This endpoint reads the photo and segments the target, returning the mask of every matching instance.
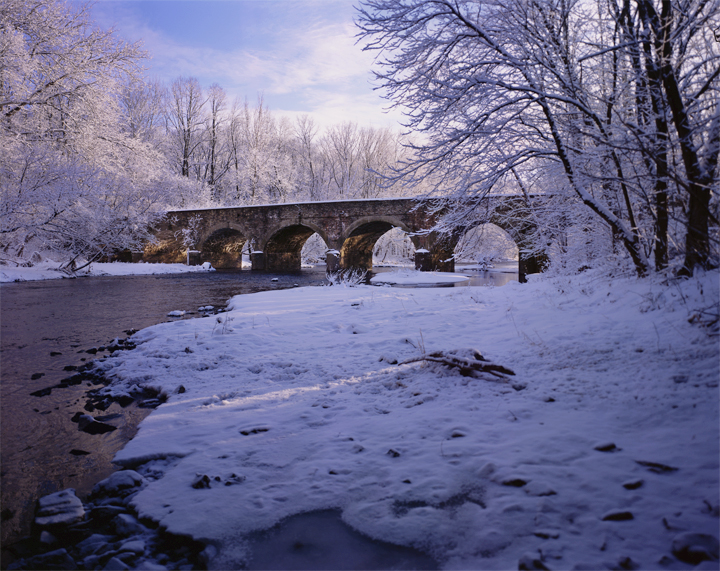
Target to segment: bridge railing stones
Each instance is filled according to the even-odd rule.
[[[359,268],[372,269],[372,251],[378,238],[393,227],[399,227],[406,232],[416,247],[415,267],[424,271],[454,271],[454,249],[467,227],[442,236],[429,231],[441,217],[436,206],[417,198],[338,201],[204,209],[170,212],[156,232],[156,243],[148,245],[143,255],[144,261],[181,262],[199,264],[208,261],[215,267],[242,267],[241,252],[250,250],[252,270],[291,271],[299,270],[301,249],[308,237],[317,231],[328,246],[327,258],[328,270]],[[487,222],[492,222],[506,230],[517,243],[520,251],[519,269],[522,282],[526,273],[542,271],[545,260],[527,253],[525,237],[533,228],[531,221],[511,217],[506,214],[522,206],[517,197],[487,198],[482,208],[487,211]],[[195,243],[188,249],[183,240],[183,231],[192,222],[196,236]]]

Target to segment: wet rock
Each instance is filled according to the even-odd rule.
[[[30,394],[31,396],[42,397],[50,395],[52,390],[52,386],[47,388],[38,390],[31,393]]]
[[[594,450],[604,452],[615,452],[620,450],[615,444],[611,442],[601,443],[594,446]]]
[[[90,415],[81,414],[78,420],[78,426],[81,431],[94,435],[102,434],[116,430],[116,427],[96,420]]]
[[[672,553],[680,560],[684,562],[696,565],[704,561],[717,561],[720,557],[720,545],[717,538],[711,535],[699,533],[683,533],[678,535],[673,539],[672,546]]]
[[[130,569],[130,567],[120,559],[116,557],[111,557],[103,568],[104,571],[125,571]]]
[[[243,483],[244,482],[246,478],[243,476],[233,473],[225,482],[224,486],[229,486]]]
[[[83,505],[79,498],[75,495],[75,491],[71,488],[43,497],[38,500],[38,512],[34,522],[39,526],[44,527],[54,525],[67,525],[82,520],[84,516],[85,512]]]
[[[129,552],[139,556],[145,554],[145,542],[141,540],[132,540],[124,543],[120,546],[119,551],[122,552]]]
[[[198,475],[192,484],[192,488],[197,489],[210,489],[210,478],[206,475]]]
[[[543,529],[534,531],[534,535],[542,539],[557,539],[559,536],[559,532],[555,530],[550,530]]]
[[[640,465],[646,468],[652,472],[660,474],[665,473],[670,473],[678,470],[678,468],[669,466],[664,464],[660,463],[645,461],[636,461],[635,462]]]
[[[47,530],[43,530],[40,535],[40,543],[47,545],[52,545],[58,542],[56,537]]]
[[[134,402],[135,402],[135,400],[132,396],[128,395],[122,395],[116,398],[116,400],[121,407],[125,408]]]
[[[111,521],[115,517],[120,514],[127,513],[127,509],[121,506],[107,505],[93,507],[89,513],[89,518],[96,522],[102,523]]]
[[[625,570],[632,571],[639,569],[640,565],[634,561],[629,557],[623,557],[618,561],[617,568]]]
[[[140,563],[136,568],[140,571],[167,571],[167,567],[163,565],[157,564],[147,560]]]
[[[253,435],[269,431],[269,427],[254,427],[256,428],[245,429],[240,431],[240,434],[247,436],[249,435]]]
[[[605,513],[602,517],[602,521],[625,521],[635,519],[632,513],[626,510],[612,510]]]
[[[136,488],[140,487],[144,484],[145,480],[142,476],[133,470],[123,470],[114,473],[109,477],[101,481],[95,485],[92,491],[93,496],[101,495],[110,496],[123,497]]]
[[[401,454],[395,450],[393,449],[391,449],[385,454],[393,458],[396,458],[400,456]]]
[[[128,514],[120,514],[113,520],[116,533],[120,535],[127,536],[143,533],[146,529],[136,518]]]
[[[95,553],[113,540],[113,536],[100,534],[93,534],[75,546],[79,555],[84,558]]]
[[[535,496],[539,497],[555,495],[558,493],[553,489],[546,483],[535,481],[531,481],[528,485],[524,487],[524,491],[531,496]]]
[[[37,555],[28,559],[25,568],[30,569],[46,569],[69,570],[77,569],[76,563],[64,548],[39,555]]]
[[[642,487],[644,483],[644,479],[634,479],[625,482],[621,485],[626,489],[631,490],[639,489],[638,488]]]

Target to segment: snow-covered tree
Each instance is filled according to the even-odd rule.
[[[171,150],[176,167],[182,176],[189,177],[199,162],[198,152],[204,140],[205,132],[205,116],[204,109],[206,102],[201,86],[196,77],[178,77],[171,83],[167,114],[167,127]]]
[[[406,162],[398,175],[408,181],[434,180],[437,190],[449,190],[458,206],[446,223],[463,226],[474,214],[478,197],[491,192],[511,193],[526,197],[527,215],[543,226],[542,212],[547,201],[531,198],[539,194],[561,196],[566,224],[583,218],[586,209],[595,217],[587,231],[613,237],[608,243],[621,242],[639,274],[652,270],[651,252],[657,250],[656,267],[665,265],[664,243],[680,240],[677,234],[667,239],[667,216],[681,216],[687,236],[685,270],[712,263],[708,222],[712,217],[710,205],[716,179],[720,119],[718,101],[718,43],[711,43],[712,29],[718,28],[718,4],[691,0],[657,4],[649,0],[628,0],[622,3],[592,3],[579,0],[363,0],[360,10],[360,36],[366,40],[366,49],[379,51],[377,77],[395,105],[404,108],[407,128],[422,135],[413,159]],[[674,124],[674,131],[663,130],[662,121]],[[673,137],[682,152],[673,154]],[[553,231],[540,232],[546,239]]]
[[[47,0],[5,0],[0,6],[0,194],[0,243],[7,259],[27,255],[26,246],[92,259],[114,250],[136,246],[147,234],[148,223],[154,218],[162,184],[162,157],[145,142],[128,131],[121,107],[122,88],[140,77],[139,63],[143,55],[138,46],[118,39],[113,33],[93,26],[86,6],[77,8],[59,1]]]

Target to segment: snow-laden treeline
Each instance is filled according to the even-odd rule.
[[[298,117],[295,121],[274,115],[265,105],[261,97],[253,106],[246,100],[229,102],[223,89],[216,84],[205,90],[195,78],[179,77],[166,87],[158,84],[136,86],[130,101],[144,108],[159,100],[165,103],[157,111],[160,120],[148,134],[164,146],[166,159],[174,170],[196,183],[194,193],[177,195],[176,202],[182,207],[278,203],[294,201],[370,198],[421,193],[423,188],[406,189],[400,185],[390,185],[385,178],[406,153],[401,135],[386,128],[364,127],[350,121],[321,130],[308,115]],[[128,114],[136,111],[128,105]]]
[[[28,262],[35,250],[50,249],[89,260],[117,250],[141,246],[155,217],[172,208],[433,194],[448,213],[436,230],[456,232],[489,222],[524,230],[515,240],[525,253],[571,271],[603,264],[613,267],[633,266],[640,275],[669,267],[689,275],[696,266],[715,267],[719,258],[717,177],[720,148],[720,45],[714,34],[720,27],[718,2],[633,0],[594,4],[580,1],[458,0],[366,0],[359,8],[359,45],[377,52],[376,83],[405,115],[404,133],[346,122],[321,129],[308,115],[293,120],[273,114],[262,101],[230,100],[221,85],[202,86],[195,77],[179,77],[167,84],[145,77],[141,67],[145,52],[92,24],[87,10],[56,0],[8,0],[0,6],[0,169],[0,250],[4,261]],[[519,197],[513,208],[491,212],[480,199],[488,193],[510,193]]]
[[[7,0],[0,9],[0,259],[9,264],[33,264],[50,257],[69,262],[98,259],[122,249],[142,249],[154,220],[170,208],[266,203],[342,198],[367,198],[387,194],[381,175],[404,153],[398,133],[346,123],[322,131],[307,116],[293,122],[276,118],[260,100],[256,106],[241,101],[229,102],[218,84],[203,89],[195,78],[178,78],[168,85],[146,78],[142,66],[147,55],[138,44],[127,43],[111,30],[98,29],[90,18],[89,8],[54,0]]]

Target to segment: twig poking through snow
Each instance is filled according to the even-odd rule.
[[[462,376],[473,376],[473,372],[487,373],[504,382],[508,382],[507,375],[516,375],[513,371],[503,366],[487,361],[477,350],[457,350],[452,352],[444,352],[440,351],[428,354],[424,353],[420,356],[405,360],[398,365],[402,365],[422,361],[437,362],[452,367],[459,368]]]

